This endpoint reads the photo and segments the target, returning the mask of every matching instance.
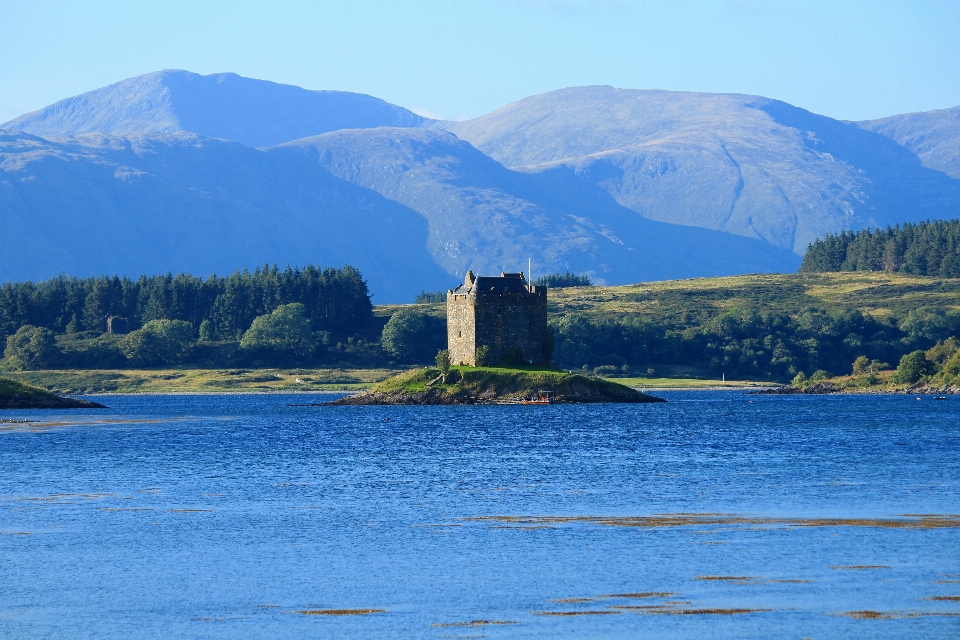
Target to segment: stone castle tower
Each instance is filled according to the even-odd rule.
[[[452,363],[462,365],[476,365],[476,349],[482,346],[489,347],[489,361],[496,364],[510,348],[520,349],[524,363],[542,363],[549,360],[550,354],[544,354],[547,337],[547,287],[528,285],[522,273],[501,273],[500,277],[478,277],[468,270],[463,284],[447,292],[447,317],[448,347]]]

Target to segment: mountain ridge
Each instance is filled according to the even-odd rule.
[[[442,288],[468,268],[488,272],[522,269],[531,256],[542,270],[576,270],[604,283],[795,269],[806,245],[824,234],[930,218],[956,217],[960,210],[960,107],[856,123],[842,122],[761,96],[622,89],[606,86],[572,87],[525,98],[463,123],[431,120],[371,96],[333,91],[316,91],[228,74],[201,75],[169,69],[128,79],[57,103],[0,125],[21,129],[0,131],[0,224],[16,242],[0,246],[0,279],[49,277],[66,270],[78,275],[175,271],[217,272],[261,264],[354,263],[386,300],[410,299],[418,290]]]
[[[206,137],[228,139],[253,147],[265,147],[334,130],[388,125],[409,127],[426,126],[433,121],[369,95],[338,91],[313,91],[294,86],[247,78],[231,73],[220,73],[203,76],[182,70],[165,70],[132,78],[64,100],[1,124],[0,129],[18,130],[44,137],[55,137],[94,133],[169,133],[187,131]]]
[[[619,203],[650,219],[709,228],[764,239],[772,244],[801,253],[808,243],[826,233],[936,216],[942,208],[960,209],[960,182],[924,167],[914,153],[885,136],[761,96],[619,89],[604,85],[563,89],[525,98],[479,118],[451,124],[447,128],[508,167],[534,172],[562,164],[571,167],[578,176],[607,190]]]

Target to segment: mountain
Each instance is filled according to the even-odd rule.
[[[506,166],[533,173],[568,167],[582,180],[605,190],[620,204],[652,220],[703,227],[756,238],[801,253],[811,241],[827,233],[914,220],[955,216],[960,209],[960,180],[924,166],[915,151],[866,128],[820,116],[779,101],[749,95],[630,90],[601,86],[567,88],[527,98],[476,119],[447,125],[448,129]]]
[[[337,177],[376,192],[421,214],[428,222],[427,248],[444,270],[461,278],[468,268],[478,273],[525,270],[530,257],[539,273],[570,270],[590,274],[595,281],[610,284],[724,273],[795,270],[798,259],[791,253],[760,241],[712,231],[649,221],[618,204],[607,192],[576,179],[566,167],[530,174],[510,170],[446,131],[387,128],[339,131],[288,143],[267,152],[298,155],[322,166]]]
[[[479,273],[522,270],[532,257],[536,273],[572,270],[606,285],[669,278],[795,270],[808,243],[830,232],[960,215],[959,108],[858,123],[841,122],[760,96],[576,87],[525,98],[479,118],[457,123],[429,120],[371,96],[333,91],[315,91],[227,74],[203,76],[183,71],[163,71],[126,80],[58,103],[6,123],[0,134],[0,280],[47,278],[62,272],[78,275],[179,271],[222,273],[263,264],[352,264],[363,270],[379,302],[409,301],[418,291],[451,287],[469,267]]]
[[[92,133],[170,133],[188,131],[205,137],[227,139],[253,147],[264,147],[340,129],[386,126],[415,127],[428,125],[432,122],[405,109],[368,95],[337,91],[313,91],[294,86],[247,78],[229,72],[204,76],[180,70],[167,70],[132,78],[58,102],[0,125],[0,129],[22,131],[46,138]]]
[[[599,282],[617,283],[708,274],[796,269],[799,259],[764,243],[710,231],[649,222],[616,204],[604,191],[582,187],[561,172],[530,176],[508,170],[446,131],[380,128],[335,132],[264,150],[182,132],[171,134],[84,135],[47,140],[19,132],[0,133],[0,208],[5,236],[17,239],[1,246],[0,280],[45,279],[64,272],[75,276],[189,271],[201,275],[268,263],[289,264],[356,265],[367,278],[378,302],[410,301],[419,291],[450,288],[470,266],[484,274],[524,268],[529,256],[539,268],[593,273]]]
[[[83,276],[120,273],[130,275],[186,271],[203,276],[271,263],[287,265],[357,266],[368,281],[376,302],[409,301],[422,290],[446,289],[451,281],[426,250],[427,225],[419,214],[374,192],[336,178],[317,164],[302,162],[283,154],[271,154],[232,142],[208,139],[189,133],[108,135],[94,134],[48,140],[18,132],[0,132],[0,226],[4,240],[0,245],[0,281],[50,278],[62,273]]]
[[[920,158],[923,166],[940,171],[956,179],[960,179],[960,106],[954,108],[898,115],[870,121],[856,122],[857,126],[882,135],[893,140],[914,153]]]

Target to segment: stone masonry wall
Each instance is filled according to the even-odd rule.
[[[452,291],[447,295],[447,319],[448,347],[452,364],[475,366],[475,351],[476,347],[475,334],[475,297],[465,294],[454,295]]]
[[[476,299],[475,346],[489,345],[491,361],[498,362],[507,350],[514,347],[521,348],[524,362],[543,363],[543,343],[546,337],[547,325],[547,304],[546,287],[536,287],[533,292],[500,294],[480,293]]]

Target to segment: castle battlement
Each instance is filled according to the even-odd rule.
[[[490,362],[498,362],[508,350],[515,348],[521,350],[523,362],[541,363],[549,359],[549,354],[544,354],[547,341],[547,287],[529,285],[522,273],[503,273],[498,277],[475,276],[468,270],[463,284],[447,292],[447,313],[448,347],[452,363],[475,366],[477,347],[488,346]]]

